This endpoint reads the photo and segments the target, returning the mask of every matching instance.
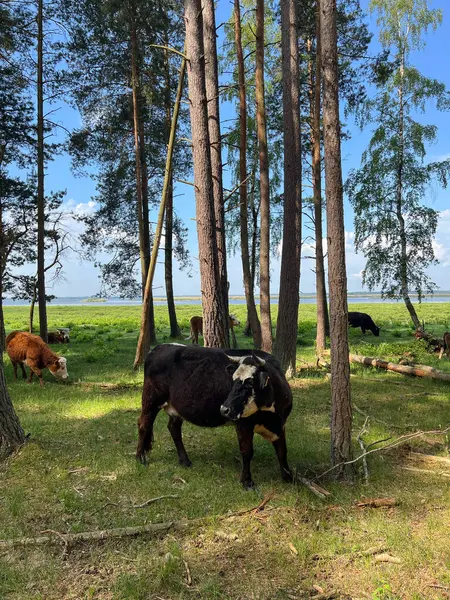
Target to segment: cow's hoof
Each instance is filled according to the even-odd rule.
[[[140,463],[145,466],[149,466],[148,465],[147,459],[145,454],[137,454],[136,456],[136,460]]]
[[[281,474],[283,481],[290,483],[292,483],[293,479],[292,473],[290,471],[284,470],[283,470]]]
[[[192,466],[192,461],[188,458],[184,458],[186,459],[179,459],[179,464],[187,468]]]
[[[256,485],[255,484],[252,480],[247,480],[249,481],[243,481],[241,482],[243,487],[246,491],[254,490],[256,489]]]

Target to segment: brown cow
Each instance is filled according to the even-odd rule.
[[[17,365],[19,364],[22,371],[23,379],[26,379],[25,363],[30,369],[30,374],[27,382],[30,384],[35,373],[39,379],[40,385],[43,386],[42,369],[48,368],[53,375],[58,378],[67,379],[68,375],[66,363],[66,358],[60,357],[56,354],[44,343],[40,337],[26,332],[14,331],[7,336],[6,341],[6,350],[11,360],[14,371],[14,378],[17,379]]]
[[[450,359],[450,332],[445,332],[443,338],[443,345],[440,352],[439,359],[442,359],[443,354],[446,353],[446,354]]]
[[[188,340],[192,340],[193,343],[198,345],[198,337],[199,335],[203,336],[203,318],[199,316],[193,316],[190,320],[190,335],[184,339]],[[231,314],[229,316],[229,324],[230,328],[240,325],[240,322],[235,315]]]
[[[47,339],[48,337],[48,343],[51,344],[63,343],[67,343],[70,341],[69,337],[68,330],[64,329],[57,329],[56,331],[48,332]]]

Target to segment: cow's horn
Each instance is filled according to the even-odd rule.
[[[263,359],[259,357],[255,354],[254,353],[254,358],[259,362],[261,366],[264,366],[266,363],[267,362]]]
[[[236,356],[231,356],[226,354],[227,358],[232,362],[240,363],[242,357]]]

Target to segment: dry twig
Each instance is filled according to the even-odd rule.
[[[179,496],[177,495],[163,495],[158,497],[152,498],[148,500],[141,504],[133,504],[133,508],[143,508],[160,500],[169,498],[174,499],[179,498]]]

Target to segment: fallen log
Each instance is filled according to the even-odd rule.
[[[361,364],[368,366],[372,366],[399,373],[401,374],[434,379],[442,381],[450,382],[450,373],[445,373],[425,365],[416,365],[412,366],[402,365],[375,358],[350,354],[349,357],[350,362]]]

